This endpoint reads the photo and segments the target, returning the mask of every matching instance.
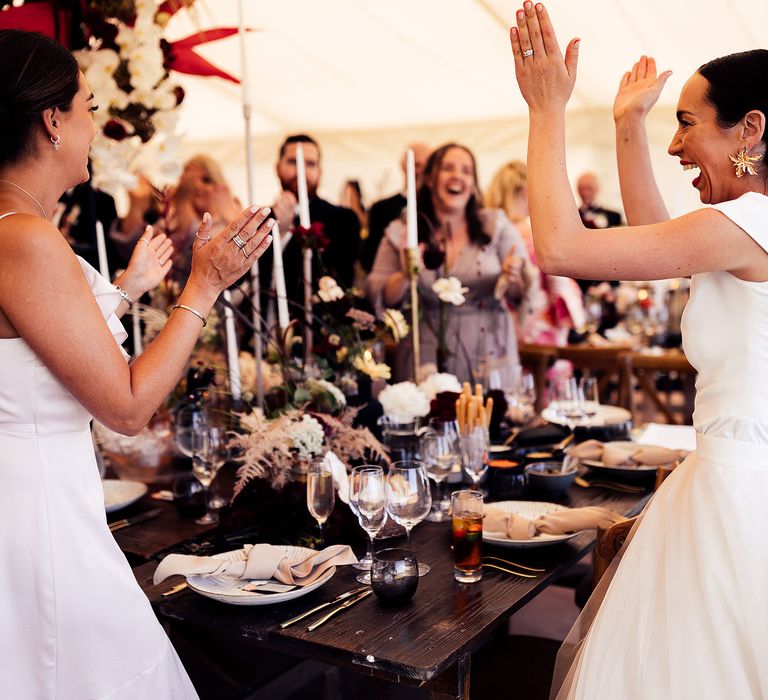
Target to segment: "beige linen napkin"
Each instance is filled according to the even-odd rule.
[[[171,554],[164,558],[156,570],[153,579],[155,586],[169,576],[177,574],[184,575],[200,574],[227,575],[235,578],[265,580],[273,578],[282,583],[289,585],[305,586],[313,582],[332,566],[356,563],[357,559],[348,545],[334,545],[319,551],[307,552],[307,556],[298,558],[294,556],[289,559],[285,547],[266,544],[246,545],[229,559],[215,558],[211,556],[200,556]]]
[[[590,440],[569,447],[564,451],[570,456],[577,459],[599,461],[608,466],[657,466],[671,463],[684,458],[687,453],[683,450],[676,450],[658,446],[639,445],[634,443],[612,444],[605,444],[596,440]]]
[[[600,507],[592,507],[574,508],[542,515],[533,520],[527,519],[519,515],[506,512],[492,504],[484,505],[484,532],[503,534],[510,539],[517,540],[531,539],[538,533],[557,535],[565,534],[581,530],[596,528],[599,522],[607,520],[613,523],[623,521],[625,517],[608,509]]]

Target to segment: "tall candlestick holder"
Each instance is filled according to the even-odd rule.
[[[420,258],[418,249],[414,248],[405,248],[407,271],[410,287],[411,315],[412,313],[411,324],[412,352],[413,364],[413,381],[418,384],[418,377],[421,364],[420,355],[419,308],[418,281],[420,269]]]

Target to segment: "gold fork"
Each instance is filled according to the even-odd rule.
[[[482,557],[482,559],[495,560],[493,561],[501,562],[508,565],[523,569],[527,571],[542,573],[547,570],[542,568],[537,568],[524,565],[508,560],[499,557],[488,555],[486,555]]]
[[[527,574],[515,571],[493,564],[487,563],[483,563],[482,566],[484,569],[487,568],[493,569],[524,578],[530,579],[534,579],[539,576],[535,574]]]

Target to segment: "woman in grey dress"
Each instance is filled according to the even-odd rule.
[[[429,158],[418,195],[419,227],[419,246],[422,260],[418,281],[421,304],[421,363],[436,363],[439,370],[453,373],[461,380],[479,380],[482,372],[494,367],[510,367],[518,362],[515,322],[510,310],[527,306],[527,293],[530,287],[529,258],[523,238],[502,211],[482,209],[474,156],[466,147],[451,143],[438,148]],[[369,298],[379,309],[407,305],[409,287],[405,255],[407,230],[403,221],[397,220],[388,227],[379,247],[367,284]],[[459,305],[442,301],[432,287],[439,278],[456,277],[464,291],[465,301]],[[412,348],[409,338],[398,347],[393,379],[412,379]]]

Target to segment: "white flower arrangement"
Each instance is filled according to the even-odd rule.
[[[311,386],[313,384],[330,394],[336,402],[339,408],[344,408],[347,404],[346,398],[343,392],[336,386],[332,383],[324,379],[310,379],[306,383]]]
[[[320,423],[315,418],[305,413],[300,421],[292,424],[289,431],[293,444],[292,446],[297,450],[299,458],[305,460],[310,459],[320,454],[323,449],[324,439],[324,432]]]
[[[333,278],[329,276],[322,276],[318,281],[318,297],[324,302],[328,303],[339,300],[345,297],[345,294],[343,290]]]
[[[89,48],[74,52],[100,108],[93,116],[100,129],[91,147],[94,186],[117,197],[136,185],[136,177],[132,174],[138,158],[152,164],[154,180],[161,186],[176,181],[180,173],[179,138],[175,132],[178,120],[178,86],[169,79],[160,42],[163,37],[163,29],[156,21],[158,0],[135,0],[135,22],[132,27],[115,18],[107,20],[119,29],[115,40],[120,52],[102,46],[97,40]],[[109,123],[116,123],[122,132],[121,138],[108,136],[103,129]],[[128,117],[129,112],[144,124],[141,134],[137,132],[134,119]],[[129,75],[129,83],[117,76],[125,72]]]
[[[456,277],[451,276],[447,277],[442,277],[438,279],[433,283],[432,288],[442,302],[449,303],[455,306],[461,306],[465,301],[465,294],[469,291],[469,287],[463,287],[460,280]]]
[[[379,395],[378,399],[382,406],[385,415],[415,418],[427,415],[430,410],[430,403],[425,394],[413,382],[405,381],[385,387]]]
[[[436,397],[438,393],[449,392],[461,393],[462,389],[461,385],[456,376],[448,373],[433,373],[419,384],[419,389],[426,397],[430,401]]]

